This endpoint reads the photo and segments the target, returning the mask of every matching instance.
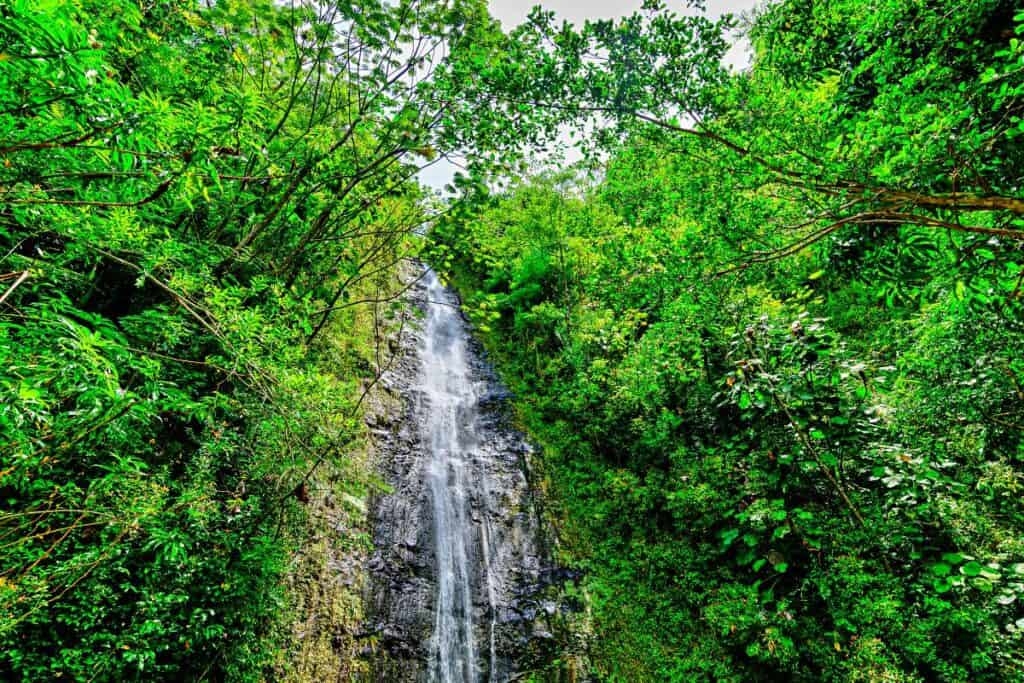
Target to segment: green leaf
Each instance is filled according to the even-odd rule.
[[[966,576],[973,577],[980,575],[982,572],[983,568],[981,564],[975,561],[971,561],[960,567],[960,572]]]

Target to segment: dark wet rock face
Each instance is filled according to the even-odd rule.
[[[526,476],[530,448],[523,435],[510,425],[507,391],[499,384],[480,347],[471,339],[456,297],[429,272],[411,289],[410,304],[424,312],[418,324],[404,327],[396,345],[398,357],[382,381],[384,400],[377,400],[367,419],[378,451],[379,473],[394,490],[372,502],[375,550],[370,556],[364,655],[370,660],[371,680],[452,683],[503,682],[536,665],[538,657],[555,656],[551,623],[567,608],[545,589],[572,577],[552,567],[545,550],[544,537]]]

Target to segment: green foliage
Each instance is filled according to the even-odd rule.
[[[563,119],[575,121],[592,107],[611,119],[601,173],[531,177],[507,191],[472,193],[473,209],[454,212],[434,228],[434,253],[452,272],[516,396],[522,420],[544,447],[543,463],[571,560],[581,567],[596,634],[590,656],[605,680],[1023,681],[1021,592],[1024,387],[1019,191],[1023,159],[1018,144],[1021,17],[1011,3],[811,2],[791,0],[762,7],[749,30],[757,51],[750,71],[728,77],[713,64],[717,42],[710,24],[664,13],[661,8],[619,22],[555,29],[552,17],[539,13],[519,34],[535,62],[519,75],[514,64],[479,81],[495,96],[543,102],[557,82]],[[675,124],[681,102],[697,120],[692,129]],[[627,38],[641,48],[630,71]]]
[[[484,32],[492,25],[479,4],[397,3],[170,2],[13,0],[0,7],[0,469],[0,678],[7,680],[258,680],[270,675],[289,614],[283,579],[304,529],[306,490],[323,460],[341,461],[360,440],[359,397],[381,358],[370,349],[394,292],[393,269],[417,249],[415,233],[429,207],[412,177],[446,135],[422,46]],[[357,491],[367,485],[365,473],[350,470],[341,486]]]
[[[432,260],[464,289],[469,313],[516,391],[522,419],[546,447],[543,467],[597,632],[590,656],[607,680],[1022,681],[1024,461],[1024,319],[1020,132],[1024,130],[1024,15],[1007,0],[961,2],[781,0],[758,9],[748,30],[756,54],[751,70],[732,74],[720,64],[734,20],[675,13],[656,0],[633,16],[572,27],[541,8],[508,36],[499,32],[480,1],[329,3],[13,0],[0,7],[0,491],[0,677],[15,680],[256,680],[270,675],[288,597],[282,579],[304,528],[302,500],[320,462],[341,459],[359,440],[359,392],[381,361],[369,348],[395,294],[392,274],[432,223]],[[488,182],[569,125],[603,164],[533,178],[497,193]],[[458,198],[442,211],[412,181],[418,169],[454,151],[467,155],[470,172],[451,183]]]

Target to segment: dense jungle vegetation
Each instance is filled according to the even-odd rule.
[[[395,269],[418,254],[449,275],[513,391],[520,421],[540,443],[544,498],[560,530],[562,561],[584,571],[574,586],[592,622],[585,656],[599,681],[1024,681],[1024,12],[1008,0],[783,0],[765,3],[741,23],[755,56],[739,73],[721,65],[737,20],[652,1],[631,17],[570,27],[542,8],[506,34],[478,0],[419,0],[283,3],[266,0],[6,0],[0,9],[0,680],[278,680],[290,677],[288,625],[296,608],[286,580],[308,535],[309,498],[325,487],[359,494],[378,485],[351,457],[362,446],[362,397],[389,362],[382,338],[403,294]],[[584,147],[584,160],[558,170],[527,168],[531,153],[568,132]],[[444,199],[418,184],[420,170],[448,157],[465,163]]]
[[[435,261],[446,262],[515,393],[522,420],[543,445],[549,497],[560,509],[567,555],[584,569],[596,636],[590,656],[601,678],[619,681],[1024,681],[1024,361],[1024,204],[1020,203],[1024,165],[1024,16],[1012,2],[845,1],[824,3],[787,0],[760,8],[749,27],[755,61],[744,74],[716,71],[717,26],[656,16],[556,31],[542,13],[519,34],[524,55],[480,87],[519,101],[542,102],[554,88],[561,112],[600,112],[606,160],[524,179],[505,192],[477,192],[472,203],[438,223]]]
[[[417,248],[412,232],[436,211],[412,177],[432,158],[446,101],[430,83],[432,46],[443,42],[453,51],[485,14],[474,5],[246,1],[16,0],[0,3],[0,491],[0,679],[15,681],[238,680],[281,679],[289,664],[286,622],[290,603],[284,580],[306,538],[305,502],[328,485],[358,493],[373,482],[367,472],[346,467],[361,438],[360,400],[387,359],[376,341],[395,291],[392,271]]]

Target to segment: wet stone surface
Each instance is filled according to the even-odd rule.
[[[367,619],[361,635],[368,642],[360,654],[369,660],[372,681],[504,682],[537,665],[537,657],[554,656],[553,641],[559,615],[576,607],[571,601],[551,598],[549,587],[574,577],[548,560],[544,529],[528,484],[529,443],[511,424],[508,391],[500,384],[481,347],[473,340],[454,293],[444,288],[430,272],[409,290],[408,305],[419,313],[415,322],[407,323],[390,343],[397,354],[368,410],[367,421],[373,437],[379,474],[393,490],[370,503],[375,548],[366,563],[370,576],[366,598]]]

